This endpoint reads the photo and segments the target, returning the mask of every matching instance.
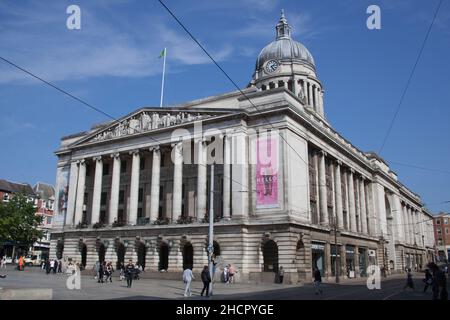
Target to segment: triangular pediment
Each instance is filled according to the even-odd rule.
[[[226,115],[233,113],[233,110],[219,110],[197,109],[176,109],[146,108],[135,112],[96,130],[77,142],[76,145],[99,142],[116,139],[128,136],[150,132],[165,128],[173,127],[186,124]]]

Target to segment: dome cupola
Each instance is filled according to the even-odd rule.
[[[292,29],[288,22],[282,9],[280,19],[276,26],[276,39],[263,48],[257,58],[253,78],[249,85],[254,86],[261,90],[268,90],[282,86],[293,92],[296,96],[304,102],[307,107],[310,107],[319,114],[323,116],[322,90],[322,86],[316,75],[316,67],[313,57],[306,47],[299,42],[292,39]]]

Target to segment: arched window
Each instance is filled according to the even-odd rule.
[[[81,264],[84,269],[86,267],[87,259],[87,248],[86,244],[83,243],[82,245],[81,252]]]
[[[264,271],[268,271],[277,272],[278,270],[278,247],[276,243],[272,240],[269,240],[263,244],[263,251],[264,267]]]
[[[162,243],[160,246],[159,251],[159,262],[158,269],[159,271],[166,270],[168,269],[169,255],[169,247],[166,243]]]
[[[143,271],[145,267],[146,249],[145,244],[141,242],[142,243],[139,243],[137,250],[137,264],[142,267]]]
[[[105,246],[102,242],[100,245],[99,243],[98,252],[98,258],[100,263],[103,263],[105,260],[105,250],[106,252]]]
[[[187,268],[193,269],[193,247],[191,243],[186,243],[183,248],[183,270]]]
[[[125,257],[125,248],[124,244],[120,242],[117,246],[117,268],[118,270],[123,263],[124,265]]]

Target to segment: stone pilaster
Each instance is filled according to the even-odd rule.
[[[128,216],[128,225],[136,225],[137,223],[138,200],[139,188],[139,184],[140,162],[140,157],[139,150],[134,150],[129,153],[132,157],[131,177],[130,186],[130,202]]]
[[[119,197],[120,181],[120,177],[121,161],[119,152],[111,155],[112,160],[113,164],[112,172],[111,191],[109,211],[109,219],[108,223],[111,224],[118,218],[118,209]]]
[[[101,156],[99,157],[94,157],[95,169],[94,186],[92,204],[92,209],[91,224],[95,224],[95,223],[99,222],[100,214],[100,207],[102,186],[103,170],[103,162]]]

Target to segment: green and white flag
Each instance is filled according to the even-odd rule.
[[[166,55],[166,48],[164,48],[161,52],[159,56],[159,58],[165,57]]]

